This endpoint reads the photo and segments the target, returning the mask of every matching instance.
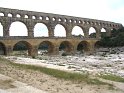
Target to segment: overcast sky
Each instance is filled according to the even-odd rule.
[[[1,7],[10,8],[20,9],[24,10],[28,10],[44,12],[59,14],[75,16],[80,17],[90,18],[104,20],[112,21],[122,23],[124,26],[124,0],[0,0],[0,5]]]
[[[88,18],[103,20],[116,22],[118,23],[122,23],[124,26],[124,0],[0,0],[0,7],[9,8],[19,9],[24,10],[36,11],[43,12],[59,14],[66,15],[81,17]]]

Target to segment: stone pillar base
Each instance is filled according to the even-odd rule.
[[[6,46],[5,53],[5,55],[9,56],[12,55],[13,50],[11,46]]]

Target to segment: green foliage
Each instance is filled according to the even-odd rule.
[[[103,35],[100,41],[101,46],[106,47],[111,47],[124,46],[124,27],[121,28],[117,30],[113,29],[110,37],[107,37],[106,35],[106,37]]]
[[[96,37],[96,33],[91,33],[90,36],[91,38],[95,38]]]
[[[122,78],[122,77],[110,74],[106,75],[101,75],[98,77],[105,79],[114,81],[119,82],[124,82],[124,78]]]
[[[72,81],[76,83],[83,83],[84,82],[88,84],[103,85],[108,85],[108,84],[98,80],[99,79],[94,79],[90,78],[88,73],[84,74],[76,73],[67,72],[60,70],[48,68],[44,67],[31,65],[19,64],[11,62],[9,60],[2,58],[0,58],[0,65],[8,65],[15,68],[16,70],[16,68],[19,69],[27,70],[38,71],[52,76],[60,79],[68,80]]]
[[[62,56],[67,56],[67,53],[64,52],[63,54],[62,52]]]
[[[14,63],[10,63],[13,65],[18,67],[19,69],[19,67],[25,69],[29,69],[42,72],[46,74],[50,75],[54,77],[67,80],[72,80],[70,81],[81,83],[82,82],[86,82],[88,84],[103,85],[108,85],[108,84],[98,80],[99,79],[91,79],[89,76],[89,74],[87,74],[73,73],[67,72],[55,69],[48,68],[39,66],[30,65],[26,65]]]

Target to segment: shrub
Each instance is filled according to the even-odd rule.
[[[62,56],[67,56],[67,53],[62,53]]]

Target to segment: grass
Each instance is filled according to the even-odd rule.
[[[122,78],[122,77],[110,74],[106,75],[101,75],[98,77],[105,79],[118,82],[124,82],[124,78]]]
[[[105,65],[108,67],[112,67],[112,65],[110,64]]]
[[[30,69],[35,71],[39,71],[46,74],[50,75],[54,77],[67,80],[76,81],[83,81],[88,79],[88,77],[89,79],[88,74],[83,75],[78,73],[71,73],[59,70],[49,68],[38,66],[31,65],[27,65],[21,64],[11,63],[12,65],[25,69]]]
[[[60,79],[68,80],[72,81],[76,83],[81,83],[86,82],[88,84],[103,85],[110,85],[108,84],[103,82],[98,80],[99,79],[94,79],[90,78],[88,73],[86,74],[75,73],[67,72],[55,69],[48,68],[44,67],[31,65],[19,64],[11,62],[10,61],[6,59],[0,58],[0,63],[2,59],[2,61],[5,61],[3,63],[5,64],[6,63],[12,66],[17,67],[17,68],[27,70],[25,69],[29,70],[28,69],[36,71],[40,71],[41,72],[52,76]]]

